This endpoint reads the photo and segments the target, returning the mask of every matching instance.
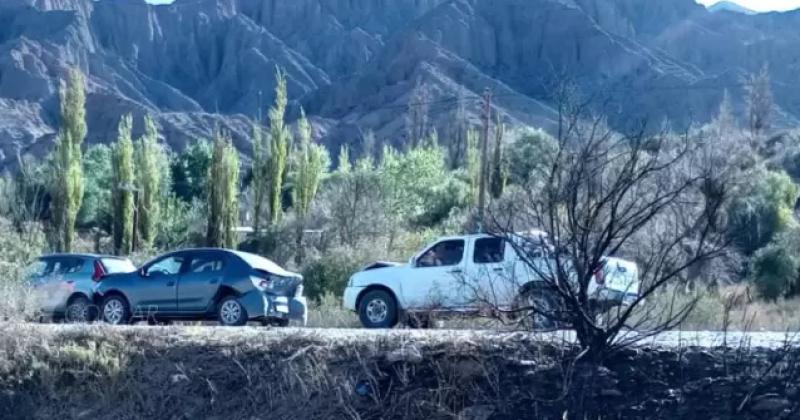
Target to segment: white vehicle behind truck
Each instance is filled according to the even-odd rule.
[[[427,246],[405,264],[381,262],[370,265],[351,277],[344,293],[344,305],[348,309],[356,312],[365,328],[391,328],[403,319],[410,319],[435,313],[479,314],[488,307],[503,310],[512,310],[525,300],[527,308],[533,305],[540,313],[556,308],[556,296],[545,294],[533,301],[525,294],[543,284],[542,273],[554,266],[551,258],[552,250],[545,239],[534,249],[527,249],[524,253],[531,263],[524,262],[513,245],[505,239],[484,234],[440,238]],[[638,296],[639,288],[638,270],[635,263],[617,258],[606,257],[603,269],[595,275],[588,291],[593,303],[603,310],[632,301]],[[538,328],[552,327],[551,318],[538,316],[536,322],[542,323]]]

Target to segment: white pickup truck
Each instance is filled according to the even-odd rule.
[[[550,247],[544,239],[539,249],[526,250],[525,254],[539,267],[533,268],[519,257],[514,246],[503,239],[483,234],[439,238],[404,264],[381,262],[373,264],[352,276],[344,293],[344,306],[348,309],[357,312],[363,325],[368,328],[390,328],[396,325],[404,315],[439,313],[479,313],[489,307],[507,311],[517,305],[522,293],[542,280],[540,273],[552,266],[552,260],[548,261]],[[639,288],[638,271],[635,263],[608,256],[605,260],[604,271],[596,274],[589,289],[590,296],[601,306],[606,308],[620,305],[636,298]]]

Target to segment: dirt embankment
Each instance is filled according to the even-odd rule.
[[[575,418],[797,418],[800,408],[800,350],[716,349],[685,348],[681,349],[642,348],[620,352],[599,368],[571,364],[574,352],[564,346],[533,341],[521,334],[448,336],[434,331],[429,335],[395,333],[337,337],[312,333],[266,331],[262,329],[76,327],[0,324],[0,419],[54,418],[67,419],[301,418],[482,419],[531,418]]]

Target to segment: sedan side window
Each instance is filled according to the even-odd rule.
[[[505,243],[502,238],[482,238],[477,240],[476,239],[473,260],[474,262],[479,264],[500,263],[504,261]]]
[[[464,246],[464,240],[450,240],[440,242],[432,247],[417,259],[417,267],[428,267],[451,266],[459,264],[463,260]]]
[[[170,256],[156,262],[148,267],[145,274],[148,276],[157,275],[174,275],[179,274],[185,259],[183,256]]]
[[[187,271],[190,273],[206,273],[221,272],[224,264],[223,258],[216,255],[200,255],[202,256],[197,256],[192,259],[189,269]]]

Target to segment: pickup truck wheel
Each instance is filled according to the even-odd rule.
[[[397,324],[398,314],[396,301],[390,294],[382,290],[374,290],[366,293],[361,300],[359,311],[359,315],[362,325],[366,328],[392,328]]]
[[[520,319],[522,327],[527,330],[541,332],[552,331],[557,329],[557,323],[554,317],[558,311],[558,306],[556,297],[552,292],[539,288],[531,288],[521,294],[517,304],[519,308],[533,308],[522,313]]]

